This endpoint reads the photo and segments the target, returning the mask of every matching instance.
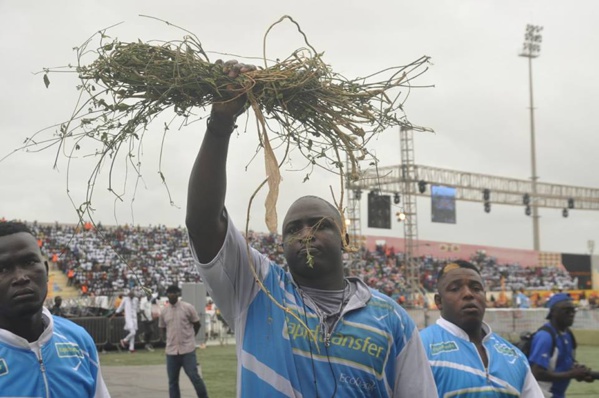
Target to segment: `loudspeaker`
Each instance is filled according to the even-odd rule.
[[[371,191],[368,196],[368,228],[374,228],[391,229],[391,199],[389,195],[379,195]]]

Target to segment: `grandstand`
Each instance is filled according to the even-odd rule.
[[[437,271],[446,264],[457,259],[466,259],[479,266],[487,286],[488,308],[485,319],[496,331],[513,338],[523,331],[535,329],[543,321],[546,311],[543,307],[545,300],[556,290],[569,291],[581,306],[574,325],[576,329],[599,330],[598,292],[596,282],[597,257],[562,254],[540,255],[535,251],[519,250],[443,242],[422,241],[415,261],[418,267],[420,294],[418,300],[410,301],[406,299],[412,290],[406,279],[406,269],[402,239],[371,236],[364,239],[364,244],[358,252],[346,255],[346,272],[363,280],[370,286],[388,295],[404,306],[420,328],[432,324],[440,316],[433,299]],[[169,228],[161,225],[144,227],[124,226],[82,226],[31,222],[27,223],[37,235],[41,249],[52,265],[49,283],[48,307],[54,295],[62,295],[64,312],[89,331],[99,347],[118,345],[122,320],[105,317],[114,310],[114,299],[126,290],[142,286],[164,298],[166,289],[170,284],[202,283],[194,265],[184,228]],[[272,260],[285,265],[280,235],[250,231],[247,238],[257,250],[269,254]],[[515,308],[512,292],[523,287],[531,299],[532,309],[526,310]],[[202,316],[207,338],[213,334],[212,326],[218,322],[210,322],[210,315],[207,310]],[[159,342],[159,334],[155,327],[154,342]]]
[[[185,228],[168,228],[164,226],[135,227],[126,225],[115,227],[98,227],[55,224],[39,224],[34,222],[30,225],[38,235],[42,249],[46,256],[53,261],[57,272],[55,285],[59,285],[62,293],[75,289],[83,296],[114,296],[137,286],[144,286],[163,296],[167,286],[174,283],[202,282],[194,266]],[[428,293],[433,293],[437,271],[448,262],[459,258],[470,260],[480,267],[490,295],[494,293],[503,293],[509,298],[512,291],[522,288],[534,292],[550,292],[557,289],[576,291],[588,290],[587,297],[596,294],[593,284],[598,278],[592,273],[591,256],[577,256],[557,253],[551,263],[541,263],[541,257],[536,252],[527,250],[514,250],[482,246],[426,241],[420,241],[421,245],[417,259],[421,288]],[[371,286],[401,301],[407,291],[402,238],[365,237],[365,245],[358,253],[347,257],[348,272],[361,278]],[[281,236],[250,231],[248,238],[256,249],[270,255],[272,260],[282,264],[286,263],[280,245]],[[580,267],[580,263],[586,263],[588,268]]]

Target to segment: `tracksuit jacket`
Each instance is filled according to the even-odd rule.
[[[52,315],[45,307],[42,314],[46,327],[38,340],[32,343],[4,329],[0,329],[0,397],[43,398],[110,398],[100,370],[98,355],[93,339],[83,328],[64,318]]]

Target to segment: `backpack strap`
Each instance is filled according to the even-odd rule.
[[[570,328],[567,328],[566,332],[570,334],[573,344],[573,349],[575,350],[577,347],[577,342],[575,337],[574,334]]]
[[[545,324],[538,329],[537,332],[542,330],[547,332],[551,335],[552,339],[552,345],[551,356],[552,356],[555,350],[556,346],[556,331],[550,326],[546,324]]]
[[[552,338],[552,356],[556,346],[556,341],[557,333],[554,329],[554,328],[548,325],[544,325],[538,329],[537,332],[541,330],[547,331],[551,336]],[[573,346],[574,351],[577,347],[577,342],[573,333],[571,329],[567,327],[566,332],[570,335],[573,345]]]

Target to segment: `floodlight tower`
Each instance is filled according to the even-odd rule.
[[[533,244],[535,252],[540,250],[539,223],[539,219],[537,203],[537,181],[538,179],[536,167],[536,151],[535,134],[534,111],[533,89],[532,68],[532,59],[537,58],[540,54],[540,45],[542,41],[542,26],[528,24],[526,27],[525,38],[522,51],[519,56],[528,58],[529,78],[530,117],[531,154],[531,170],[532,174],[531,178],[532,182],[531,187],[531,201],[533,228]]]

